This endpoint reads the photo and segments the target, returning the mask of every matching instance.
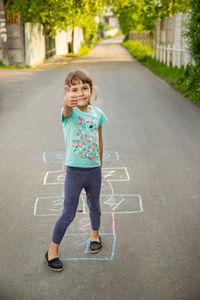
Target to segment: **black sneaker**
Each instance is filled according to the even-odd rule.
[[[57,272],[62,271],[64,269],[63,266],[63,265],[59,258],[57,257],[51,260],[48,260],[48,250],[45,255],[45,260],[49,268],[50,269]]]
[[[94,241],[90,241],[90,247],[89,245],[90,251],[91,253],[95,253],[99,252],[102,248],[102,242],[100,236],[99,237],[100,242]]]

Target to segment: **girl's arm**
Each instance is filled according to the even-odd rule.
[[[103,143],[102,130],[102,126],[99,126],[98,130],[99,140],[99,144],[100,158],[101,166],[102,168],[103,158]]]
[[[63,114],[65,120],[67,118],[72,114],[73,110],[73,106],[74,108],[77,104],[77,100],[78,101],[76,97],[76,96],[71,95],[70,90],[70,89],[67,85],[65,86],[66,90],[66,95],[63,101]]]
[[[63,102],[63,113],[64,119],[66,119],[72,114],[73,110],[73,108],[68,106]]]

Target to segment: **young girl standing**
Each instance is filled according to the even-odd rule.
[[[63,271],[63,265],[58,256],[58,249],[67,228],[75,217],[81,191],[85,188],[91,223],[91,237],[89,249],[91,253],[96,253],[100,251],[102,247],[102,243],[99,234],[101,211],[100,205],[101,173],[103,150],[102,125],[107,121],[107,117],[100,109],[90,105],[91,97],[95,94],[93,82],[89,75],[85,71],[77,70],[69,73],[65,81],[66,96],[63,102],[62,113],[62,123],[65,141],[66,153],[66,158],[65,165],[67,166],[64,187],[64,208],[61,216],[56,222],[49,250],[45,255],[45,259],[49,268],[55,271]]]

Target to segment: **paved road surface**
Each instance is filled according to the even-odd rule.
[[[102,42],[85,57],[52,62],[33,70],[0,70],[0,77],[0,192],[0,223],[1,233],[0,252],[1,262],[0,285],[0,299],[22,300],[43,299],[84,300],[88,299],[141,300],[200,300],[200,294],[200,154],[200,109],[194,105],[130,56],[120,44],[120,37]],[[48,247],[54,225],[62,208],[64,171],[63,160],[64,143],[60,119],[60,113],[65,75],[71,70],[84,68],[91,74],[99,88],[99,100],[96,104],[108,115],[109,121],[104,127],[104,150],[105,148],[102,194],[102,224],[101,231],[104,249],[95,256],[87,253],[89,233],[87,207],[82,193],[80,205],[85,213],[78,214],[63,240],[60,250],[60,255],[64,262],[65,270],[58,274],[47,269],[44,260],[44,255]]]

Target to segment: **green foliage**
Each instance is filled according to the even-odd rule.
[[[181,68],[169,66],[169,67],[165,64],[158,61],[150,56],[149,55],[147,50],[147,46],[143,46],[141,43],[132,41],[123,42],[123,46],[128,49],[129,52],[137,59],[150,69],[150,70],[173,86],[174,88],[182,93],[189,98],[200,107],[200,90],[198,88],[200,81],[200,73],[195,70],[194,66],[187,66],[187,68],[181,67]]]
[[[186,25],[187,28],[185,34],[187,38],[190,53],[194,60],[194,65],[191,65],[187,67],[184,78],[181,79],[180,82],[183,88],[188,95],[192,89],[193,91],[193,95],[196,99],[200,99],[200,2],[195,0],[190,0],[190,4],[192,8],[190,11],[189,15],[189,19]],[[184,80],[185,77],[188,80]]]
[[[108,25],[108,24],[104,22],[100,22],[98,25],[98,33],[100,38],[104,38],[105,36],[104,37],[104,32],[111,29],[112,27]]]
[[[83,29],[85,41],[87,46],[90,47],[95,43],[97,36],[98,26],[93,16],[88,15],[80,25]]]
[[[82,56],[88,53],[90,49],[90,47],[88,47],[88,46],[85,42],[84,40],[81,44],[81,46],[78,51],[78,53],[73,53],[71,52],[67,54],[67,56],[71,56],[75,57],[78,56]]]
[[[46,35],[50,34],[54,38],[57,30],[66,30],[74,28],[76,26],[83,28],[85,41],[88,47],[90,47],[94,44],[97,37],[98,26],[94,20],[94,16],[98,14],[103,10],[106,5],[111,5],[116,8],[120,5],[122,8],[129,0],[12,0],[8,0],[5,6],[7,12],[21,12],[23,23],[27,22],[38,23],[43,24]]]
[[[80,26],[83,22],[86,17],[95,13],[101,9],[101,5],[99,5],[98,1],[94,0],[93,1],[85,0],[78,1],[78,0],[24,0],[12,0],[12,1],[9,7],[7,7],[7,10],[14,11],[20,11],[24,22],[28,22],[39,23],[43,24],[46,30],[52,31],[54,35],[56,29],[65,30],[70,27],[72,28],[75,26]]]
[[[179,78],[177,82],[178,82],[181,92],[182,92],[196,103],[200,104],[200,71],[196,67],[192,65],[188,65],[183,75]]]
[[[188,39],[189,49],[191,54],[195,61],[195,63],[199,68],[200,66],[200,1],[192,0],[191,0],[191,4],[192,8],[190,12],[189,19],[187,25],[186,35]]]
[[[104,25],[106,23],[102,22],[99,22],[98,27],[98,33],[100,38],[104,38],[104,30],[105,32]]]
[[[184,12],[191,7],[189,0],[143,0],[137,1],[139,0],[129,0],[129,2],[126,6],[120,7],[114,10],[115,14],[119,16],[119,21],[122,32],[126,35],[131,31],[139,32],[142,31],[151,31],[151,32],[155,30],[155,21],[159,18],[163,18],[169,16],[171,16],[176,13],[180,11]]]
[[[159,5],[153,0],[144,0],[143,6],[141,8],[141,14],[140,18],[144,28],[144,31],[151,31],[151,32],[155,30],[155,22],[160,16]]]
[[[140,21],[140,15],[141,7],[139,3],[137,2],[129,1],[129,4],[126,6],[122,8],[120,8],[114,11],[115,14],[118,15],[119,22],[121,30],[122,30],[123,34],[128,35],[129,32],[132,31],[141,31],[143,30],[143,26],[141,22]]]
[[[86,25],[88,18],[97,14],[107,5],[113,5],[113,7],[123,6],[128,0],[76,0],[11,0],[13,1],[8,1],[5,7],[7,11],[18,12],[20,11],[22,16],[23,22],[27,22],[40,23],[44,26],[46,31],[51,31],[54,35],[56,29],[65,30],[71,27],[80,26],[84,23]]]
[[[140,42],[136,41],[125,41],[124,43],[123,41],[123,46],[128,49],[128,50],[132,55],[133,56],[140,61],[144,61],[152,54],[152,50],[147,46],[143,46]]]
[[[0,68],[16,69],[27,69],[31,67],[28,65],[13,65],[11,64],[8,66],[4,64],[0,61]]]
[[[173,16],[175,13],[180,12],[186,12],[191,7],[190,4],[190,0],[160,0],[159,9],[160,13],[160,17],[163,18],[170,16]]]

